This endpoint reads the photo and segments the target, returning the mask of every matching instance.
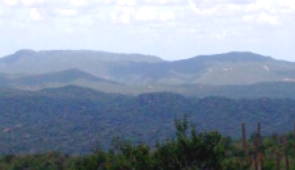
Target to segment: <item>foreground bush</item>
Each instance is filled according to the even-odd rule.
[[[281,137],[276,136],[261,138],[261,144],[257,147],[255,135],[248,142],[249,146],[246,151],[241,145],[241,141],[233,141],[229,138],[223,137],[217,132],[197,133],[195,129],[190,127],[189,123],[185,119],[176,121],[176,137],[161,143],[158,143],[156,147],[152,148],[144,144],[138,145],[134,145],[125,141],[116,140],[114,147],[107,152],[103,151],[98,151],[89,155],[72,156],[56,153],[51,153],[35,155],[10,155],[2,156],[0,160],[0,170],[244,170],[255,169],[259,166],[264,169],[273,170],[280,168],[286,170],[294,169],[295,141],[293,134]]]

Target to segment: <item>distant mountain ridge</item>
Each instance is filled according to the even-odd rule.
[[[220,85],[241,85],[275,81],[295,80],[295,63],[286,61],[276,60],[272,58],[249,52],[230,52],[230,53],[211,55],[204,55],[195,57],[188,59],[169,62],[149,64],[151,63],[145,63],[134,65],[130,65],[114,68],[114,75],[118,75],[116,78],[124,77],[135,82],[143,82],[147,84],[151,82],[156,82],[160,84],[197,84]]]
[[[36,75],[26,76],[22,77],[17,80],[20,83],[27,84],[31,84],[33,85],[37,83],[40,84],[50,82],[64,82],[64,83],[77,80],[79,79],[83,79],[91,81],[103,81],[111,83],[115,83],[108,80],[100,78],[97,77],[88,73],[82,72],[81,70],[77,69],[68,69],[70,70],[66,70],[58,72],[54,72],[40,75]]]
[[[60,71],[75,68],[85,72],[91,73],[99,77],[108,78],[108,73],[110,68],[119,66],[120,65],[124,65],[131,62],[138,63],[143,62],[148,63],[161,62],[162,60],[157,57],[149,55],[133,54],[125,54],[104,52],[100,51],[82,50],[62,50],[42,51],[24,50],[20,50],[13,54],[2,58],[0,58],[0,72],[8,73],[27,74],[41,74]]]
[[[5,88],[13,88],[29,90],[37,90],[45,88],[63,87],[71,85],[82,86],[88,87],[103,91],[116,92],[123,92],[119,89],[124,89],[124,85],[116,82],[97,77],[91,74],[82,71],[77,69],[68,69],[70,70],[65,70],[57,72],[53,72],[44,74],[30,75],[26,75],[10,76],[6,74],[0,75],[0,83],[1,83],[0,87]],[[114,90],[118,88],[118,91]]]
[[[274,59],[270,57],[257,54],[250,52],[231,52],[222,54],[208,55],[202,55],[187,59],[174,61],[166,61],[154,56],[138,54],[125,54],[86,50],[63,50],[43,51],[21,50],[13,54],[0,59],[0,78],[0,82],[2,82],[2,86],[8,86],[7,81],[12,78],[16,77],[19,81],[14,81],[14,87],[23,87],[39,89],[43,88],[58,87],[69,85],[78,85],[108,92],[119,92],[127,94],[136,94],[144,92],[169,91],[173,92],[179,88],[181,92],[188,93],[197,94],[199,89],[192,87],[205,86],[216,86],[220,89],[228,89],[221,86],[249,86],[262,83],[282,82],[289,83],[295,82],[295,63],[291,62]],[[189,86],[191,91],[188,92],[183,89]]]
[[[73,58],[78,57],[83,57],[88,58],[86,57],[92,58],[94,57],[100,60],[104,60],[111,61],[111,60],[116,61],[123,61],[144,62],[158,62],[162,60],[158,57],[150,55],[146,55],[133,53],[128,54],[126,53],[114,53],[102,51],[86,50],[47,50],[49,51],[44,50],[40,51],[36,51],[28,49],[25,49],[17,51],[14,54],[2,57],[3,61],[10,62],[16,61],[22,58],[23,57],[33,57],[31,56],[38,57],[50,57],[58,57],[56,56],[63,57],[69,57]]]
[[[207,55],[203,55],[197,56],[191,59],[200,60],[205,60],[222,61],[229,61],[234,62],[245,61],[243,62],[252,61],[265,61],[274,60],[274,59],[268,56],[265,56],[251,52],[244,52],[235,51],[226,53],[219,54]],[[188,60],[190,60],[189,58]]]

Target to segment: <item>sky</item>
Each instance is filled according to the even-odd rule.
[[[22,49],[46,50],[57,49],[86,49],[130,53],[139,53],[155,55],[168,60],[174,60],[193,57],[202,54],[212,54],[233,51],[250,51],[280,59],[295,61],[295,0],[0,0],[0,57]]]

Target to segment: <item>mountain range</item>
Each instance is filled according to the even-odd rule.
[[[208,55],[202,55],[187,59],[174,61],[166,61],[156,56],[137,54],[124,54],[85,50],[64,50],[44,51],[20,50],[13,54],[0,58],[0,87],[30,90],[37,90],[54,87],[60,87],[73,85],[90,88],[101,91],[106,92],[137,95],[143,93],[164,91],[177,93],[185,95],[202,97],[207,96],[222,96],[239,98],[242,97],[294,97],[295,85],[295,63],[291,62],[273,59],[273,58],[249,52],[231,52],[222,54]]]
[[[78,154],[88,153],[100,146],[103,150],[110,146],[114,137],[120,137],[136,143],[144,142],[152,146],[156,143],[171,137],[175,134],[173,121],[186,115],[199,131],[208,131],[217,130],[226,136],[240,137],[240,123],[247,123],[249,137],[253,133],[257,122],[261,123],[263,127],[263,134],[282,133],[292,130],[295,119],[295,63],[281,60],[249,52],[231,52],[222,54],[197,56],[192,58],[175,61],[166,61],[156,56],[137,54],[123,54],[84,50],[70,51],[61,50],[45,51],[22,50],[0,59],[0,153],[36,153],[51,151],[55,151]]]

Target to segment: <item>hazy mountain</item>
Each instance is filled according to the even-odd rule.
[[[257,54],[248,52],[232,52],[230,53],[211,55],[205,55],[183,60],[173,61],[174,62],[149,63],[131,64],[120,67],[116,67],[113,72],[117,79],[123,80],[123,77],[134,83],[138,82],[140,83],[144,82],[148,84],[152,82],[160,84],[182,84],[184,83],[189,84],[193,83],[198,84],[221,85],[242,85],[262,82],[279,81],[295,81],[295,63],[277,60]]]
[[[273,58],[249,52],[233,52],[222,54],[197,56],[189,59],[174,61],[164,61],[157,57],[137,54],[121,54],[102,52],[81,50],[75,51],[43,51],[21,50],[12,55],[0,59],[0,86],[25,89],[38,89],[50,87],[60,87],[68,85],[75,85],[87,87],[102,91],[109,92],[129,94],[137,94],[147,92],[154,92],[165,91],[176,92],[187,95],[202,96],[210,95],[236,97],[250,97],[254,96],[263,97],[265,96],[270,97],[292,96],[294,81],[295,83],[295,63],[273,59]],[[289,90],[282,90],[287,87]]]
[[[127,85],[96,77],[88,73],[83,72],[77,69],[72,69],[63,71],[44,74],[25,76],[14,76],[2,74],[0,76],[1,87],[22,89],[29,90],[36,90],[55,87],[62,87],[72,85],[91,88],[97,90],[107,92],[125,94],[138,94],[152,92],[172,92],[188,96],[204,97],[209,96],[220,96],[232,98],[258,98],[262,97],[281,98],[295,98],[295,82],[268,82],[245,85],[211,85],[193,84],[171,85],[162,85],[140,86]]]
[[[208,96],[216,96],[234,98],[260,98],[264,97],[275,98],[291,98],[295,99],[295,82],[265,82],[261,83],[257,83],[248,85],[208,85],[192,84],[175,86],[171,87],[169,91],[173,91],[176,93],[183,94],[189,96],[205,97]]]
[[[98,51],[80,50],[66,50],[44,51],[20,50],[14,54],[4,57],[0,59],[0,72],[7,73],[34,74],[38,74],[61,71],[74,68],[87,72],[100,77],[107,78],[109,77],[109,70],[113,68],[121,65],[125,65],[129,63],[142,63],[140,62],[148,63],[152,63],[159,62],[163,61],[158,57],[138,54],[123,54],[103,52]]]
[[[144,92],[143,88],[139,89],[132,88],[120,83],[97,77],[91,74],[82,71],[77,69],[71,69],[67,70],[61,71],[41,74],[31,75],[15,75],[3,74],[5,73],[0,74],[0,80],[1,84],[0,87],[5,88],[11,88],[29,90],[37,90],[46,88],[61,87],[72,85],[92,88],[100,91],[116,93],[133,94],[137,93]]]
[[[45,74],[34,75],[28,76],[24,76],[17,79],[16,78],[16,83],[18,83],[26,85],[32,85],[32,86],[40,84],[53,83],[66,83],[79,80],[85,80],[97,82],[102,82],[114,83],[108,80],[96,77],[88,73],[83,72],[77,69],[68,69],[70,70],[66,70],[58,72],[53,72]]]
[[[170,137],[174,134],[174,121],[176,117],[181,118],[185,113],[191,122],[195,124],[198,131],[211,130],[217,130],[226,135],[236,136],[240,136],[240,123],[245,122],[249,130],[249,134],[255,130],[255,125],[258,121],[262,123],[263,134],[279,133],[286,132],[292,129],[295,119],[295,112],[294,108],[295,100],[287,99],[272,99],[266,98],[246,100],[247,99],[230,99],[218,97],[200,98],[185,97],[177,94],[169,93],[151,93],[135,96],[131,96],[103,93],[89,89],[72,86],[53,89],[46,89],[34,92],[6,90],[5,95],[0,91],[0,146],[0,153],[14,153],[54,151],[63,151],[69,153],[84,153],[90,151],[98,146],[105,147],[109,145],[114,137],[118,136],[136,142],[144,141],[145,143],[152,144]]]

